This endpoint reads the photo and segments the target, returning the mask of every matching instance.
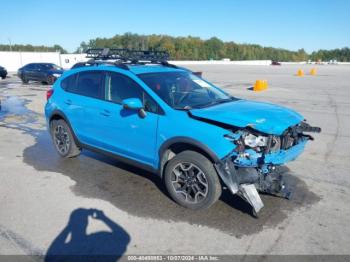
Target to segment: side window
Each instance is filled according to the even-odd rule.
[[[61,81],[61,88],[69,92],[74,92],[74,91],[76,88],[76,82],[77,74],[73,74],[73,75],[67,77]]]
[[[41,69],[41,65],[39,64],[33,64],[32,69],[32,70],[39,71],[37,70]]]
[[[25,66],[25,69],[28,70],[33,70],[34,68],[34,64],[29,64]]]
[[[158,106],[156,102],[134,81],[128,77],[121,74],[115,73],[108,73],[106,79],[105,98],[106,100],[121,104],[124,99],[133,98],[138,98],[142,101],[146,111],[156,113],[158,112]]]
[[[45,65],[41,64],[37,64],[35,68],[35,70],[42,71],[46,71],[46,69]]]
[[[83,72],[79,72],[76,83],[71,86],[68,87],[67,91],[94,98],[103,98],[103,84],[104,72],[100,71],[87,71]]]

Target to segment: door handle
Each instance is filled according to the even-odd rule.
[[[71,105],[72,103],[73,102],[69,99],[67,99],[67,101],[66,99],[64,103],[68,105]]]
[[[100,112],[100,114],[107,117],[111,115],[111,112],[108,110],[102,110],[104,111]]]

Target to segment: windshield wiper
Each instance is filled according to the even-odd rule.
[[[192,109],[192,107],[187,105],[183,107],[173,107],[174,109],[179,110],[187,111]]]

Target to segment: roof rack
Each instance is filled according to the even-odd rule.
[[[194,74],[202,78],[202,72],[193,72],[188,69],[183,67],[179,67],[173,64],[168,63],[169,53],[165,51],[147,50],[132,50],[128,49],[106,48],[91,48],[86,51],[87,55],[86,58],[91,58],[82,66],[100,65],[104,64],[108,64],[113,65],[125,70],[129,70],[128,65],[132,65],[139,64],[143,65],[148,64],[159,64],[163,66],[185,70]],[[109,60],[115,60],[113,61],[107,61]]]
[[[87,58],[91,58],[95,60],[116,60],[116,62],[124,63],[137,64],[155,63],[160,64],[168,64],[167,60],[169,59],[169,55],[166,51],[144,50],[117,49],[111,48],[95,48],[87,50]]]

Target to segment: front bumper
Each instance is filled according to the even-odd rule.
[[[240,154],[234,153],[221,160],[221,163],[216,164],[215,166],[221,178],[231,193],[240,195],[244,199],[253,207],[254,214],[257,214],[263,206],[263,204],[259,196],[258,191],[290,199],[291,195],[291,191],[285,183],[282,175],[276,172],[276,166],[284,164],[297,158],[303,151],[308,140],[308,137],[300,139],[299,143],[287,149],[265,154],[263,153],[258,153],[253,150],[249,149]]]
[[[280,166],[296,159],[304,150],[306,143],[314,138],[303,132],[321,132],[321,128],[311,126],[305,122],[302,122],[295,126],[288,128],[276,142],[272,144],[272,139],[270,136],[265,149],[257,148],[257,150],[265,150],[260,153],[248,147],[242,146],[245,142],[241,139],[242,133],[238,132],[228,137],[235,141],[237,146],[232,152],[224,157],[220,162],[215,164],[216,169],[220,177],[232,194],[238,194],[252,206],[255,214],[264,206],[257,192],[261,192],[289,199],[291,199],[292,191],[284,180],[281,172]],[[277,148],[275,145],[279,145]]]
[[[277,165],[281,165],[294,160],[303,152],[308,139],[306,138],[300,142],[296,145],[288,149],[284,150],[278,150],[278,151],[265,154],[263,153],[258,153],[251,149],[246,150],[242,153],[237,155],[233,155],[232,157],[234,165],[238,167],[258,167],[265,164]]]
[[[264,162],[267,164],[281,165],[294,160],[304,151],[305,146],[308,140],[304,140],[298,144],[286,150],[281,150],[278,152],[272,153],[265,155]]]

